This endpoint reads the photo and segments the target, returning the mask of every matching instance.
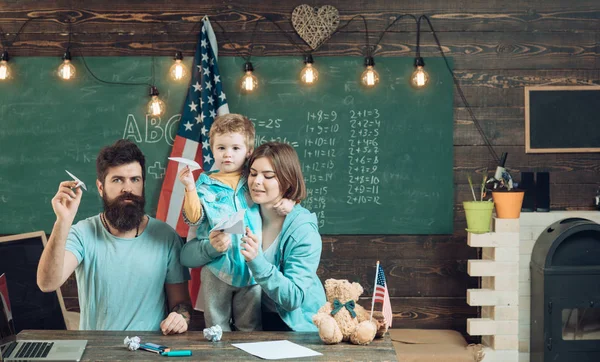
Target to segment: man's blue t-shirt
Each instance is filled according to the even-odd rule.
[[[156,331],[160,330],[160,324],[167,314],[167,303],[164,285],[179,283],[189,280],[189,271],[179,263],[182,241],[172,228],[165,223],[150,217],[147,227],[137,238],[121,238],[111,235],[103,226],[98,214],[97,215],[81,221],[71,228],[65,248],[75,255],[79,263],[76,269],[79,301],[81,310],[80,323],[80,330],[127,330]]]

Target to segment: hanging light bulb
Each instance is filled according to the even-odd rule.
[[[71,61],[71,54],[69,48],[67,48],[67,49],[63,56],[63,63],[59,66],[58,70],[58,74],[61,79],[66,80],[68,80],[73,79],[76,73],[76,70],[74,66]]]
[[[415,57],[415,64],[416,70],[412,73],[411,78],[411,83],[414,87],[418,88],[422,88],[426,86],[429,81],[429,77],[428,73],[424,69],[425,64],[422,57]]]
[[[177,50],[174,60],[175,60],[174,64],[170,67],[169,73],[172,79],[172,80],[177,81],[181,80],[187,77],[187,70],[183,63],[182,64],[183,55],[182,57],[182,52],[178,51]]]
[[[373,57],[369,56],[365,58],[365,64],[366,68],[364,72],[362,73],[361,77],[361,81],[364,85],[368,87],[372,87],[376,85],[379,81],[379,75],[374,68],[375,63]]]
[[[159,95],[158,89],[154,86],[151,86],[150,91],[151,100],[149,102],[147,108],[147,113],[153,116],[160,116],[164,114],[165,108],[165,103],[158,97]]]
[[[318,73],[317,69],[313,67],[314,61],[311,54],[308,54],[305,58],[304,62],[305,66],[302,70],[300,74],[301,80],[304,83],[308,85],[314,84],[318,79]]]
[[[248,93],[253,91],[257,88],[258,84],[258,80],[257,79],[253,74],[253,67],[251,62],[246,62],[244,68],[245,74],[242,78],[241,87],[243,92],[244,92]]]
[[[9,57],[8,52],[4,51],[1,56],[0,61],[0,80],[5,80],[10,78],[11,76],[10,68],[8,63]]]

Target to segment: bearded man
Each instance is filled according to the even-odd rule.
[[[187,288],[188,270],[179,263],[182,241],[170,226],[145,214],[144,182],[145,178],[145,156],[135,144],[127,140],[119,140],[114,144],[101,149],[96,161],[97,178],[96,185],[104,205],[104,212],[72,225],[83,195],[76,181],[65,181],[60,183],[58,190],[51,203],[56,216],[56,221],[38,266],[37,283],[42,291],[51,292],[59,288],[75,270],[76,274],[81,314],[80,319],[80,330],[137,330],[150,331],[161,330],[164,335],[187,332],[191,311],[191,305]]]

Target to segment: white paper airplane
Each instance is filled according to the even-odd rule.
[[[201,167],[196,161],[180,157],[168,157],[169,160],[175,161],[181,164],[189,166],[191,171],[195,171],[196,170],[201,169]]]
[[[75,188],[81,186],[86,192],[87,190],[86,185],[84,183],[71,173],[69,171],[65,170],[68,175],[72,178],[73,178],[73,180],[77,181]]]
[[[244,215],[246,210],[244,209],[239,211],[234,214],[225,217],[218,222],[217,225],[210,230],[211,232],[215,230],[223,230],[223,232],[233,234],[245,234]]]

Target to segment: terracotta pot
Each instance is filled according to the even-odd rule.
[[[515,219],[520,217],[520,214],[524,196],[524,191],[493,191],[492,194],[492,198],[494,202],[496,210],[496,214],[498,218],[509,219]]]

